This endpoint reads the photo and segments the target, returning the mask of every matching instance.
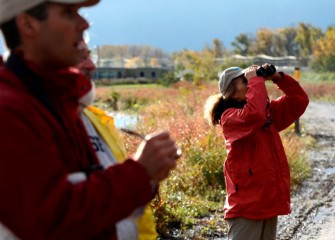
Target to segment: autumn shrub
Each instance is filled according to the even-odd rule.
[[[288,159],[290,169],[291,179],[291,189],[295,191],[299,185],[303,182],[303,180],[310,176],[311,172],[311,166],[309,162],[306,157],[306,147],[303,146],[303,142],[299,136],[294,133],[294,124],[290,128],[281,133],[282,142]]]
[[[182,148],[183,154],[178,163],[178,167],[173,171],[168,179],[162,183],[158,195],[153,203],[155,215],[157,220],[157,227],[160,233],[164,233],[171,226],[187,227],[195,223],[199,217],[209,216],[210,212],[221,208],[225,193],[224,189],[223,162],[225,158],[225,150],[222,135],[217,131],[220,129],[213,129],[209,127],[203,118],[203,108],[204,100],[212,90],[206,86],[195,86],[188,82],[179,83],[172,88],[162,88],[158,91],[145,89],[130,93],[132,97],[144,98],[147,103],[144,108],[140,108],[139,113],[141,117],[137,125],[137,130],[144,133],[152,132],[162,129],[167,129],[176,140],[178,145]],[[127,143],[128,151],[133,152],[134,142],[131,140],[131,144]],[[122,94],[129,95],[128,90],[124,91]],[[124,136],[130,140],[129,136]]]
[[[177,77],[176,77],[174,72],[172,71],[170,72],[168,72],[164,74],[158,79],[158,83],[164,86],[169,86],[179,81]]]

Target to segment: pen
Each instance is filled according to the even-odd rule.
[[[146,140],[145,135],[137,132],[136,131],[124,128],[120,128],[120,132],[121,131],[127,134],[141,138],[142,140]],[[182,154],[182,152],[181,148],[178,148],[176,152],[176,158],[180,158]]]
[[[136,136],[142,139],[142,140],[146,140],[145,137],[145,135],[137,132],[136,131],[124,128],[120,128],[121,131],[130,135]]]

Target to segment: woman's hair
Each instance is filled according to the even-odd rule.
[[[225,106],[225,101],[221,93],[218,94],[212,95],[206,100],[206,101],[204,113],[204,118],[208,121],[209,125],[214,126],[219,124],[220,122],[221,115],[222,115],[225,109],[224,104]]]
[[[244,106],[245,102],[236,102],[235,100],[231,99],[231,97],[234,93],[236,88],[236,79],[238,78],[234,78],[230,84],[229,84],[224,96],[220,93],[218,94],[212,95],[206,100],[204,112],[204,118],[208,121],[209,125],[215,126],[216,125],[220,124],[220,122],[221,116],[226,109],[233,107],[240,108]],[[247,80],[245,79],[245,83],[247,83]]]
[[[1,25],[0,27],[3,33],[4,39],[8,48],[11,50],[13,50],[18,47],[21,43],[21,39],[16,23],[16,19],[14,18],[9,21]],[[44,2],[26,11],[27,14],[35,18],[40,21],[46,20],[48,15],[47,13],[47,9],[48,3]]]

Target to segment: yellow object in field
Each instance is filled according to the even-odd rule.
[[[301,77],[300,67],[299,69],[299,67],[295,67],[294,72],[294,79],[297,79],[295,80],[300,81]]]

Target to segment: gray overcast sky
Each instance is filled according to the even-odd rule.
[[[243,33],[255,34],[258,28],[265,27],[272,29],[295,26],[300,22],[308,23],[320,28],[324,31],[329,26],[335,25],[335,0],[280,0],[274,1],[262,0],[144,0],[102,0],[98,5],[92,8],[81,9],[81,13],[87,18],[92,25],[89,31],[90,39],[90,47],[107,44],[118,45],[149,45],[163,49],[170,52],[186,49],[201,50],[206,44],[210,44],[214,38],[219,38],[228,49],[231,43],[238,34]]]

